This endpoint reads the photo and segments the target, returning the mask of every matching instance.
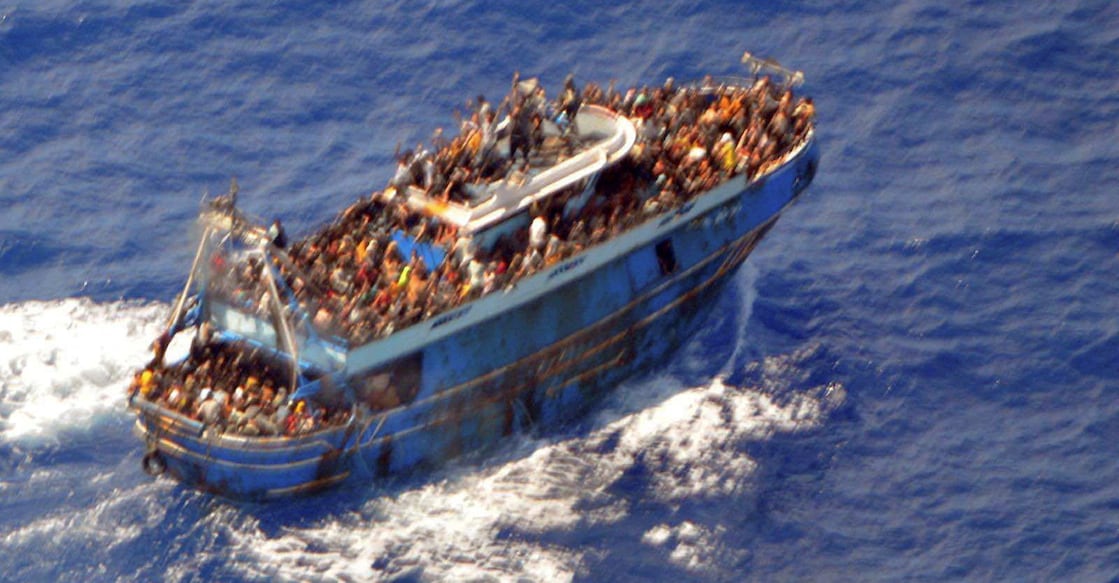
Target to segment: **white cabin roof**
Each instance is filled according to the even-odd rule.
[[[484,185],[472,184],[471,188],[482,196],[482,200],[474,205],[439,201],[415,186],[408,188],[406,203],[414,210],[436,217],[445,222],[457,226],[463,233],[477,233],[503,221],[556,192],[589,177],[625,157],[633,147],[636,137],[636,131],[631,121],[623,115],[598,106],[583,106],[575,118],[576,130],[584,145],[579,151],[551,166],[529,172],[527,176],[515,174]]]

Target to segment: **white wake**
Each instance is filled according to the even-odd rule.
[[[585,436],[538,441],[520,437],[484,466],[469,461],[440,474],[440,480],[366,502],[355,511],[335,513],[301,526],[268,529],[253,511],[178,489],[166,480],[147,482],[123,455],[114,467],[99,468],[93,480],[54,486],[65,467],[30,468],[21,481],[0,485],[5,495],[36,498],[40,489],[44,501],[66,497],[64,506],[24,521],[0,537],[5,547],[22,554],[80,549],[88,555],[90,573],[100,572],[115,551],[163,538],[167,522],[183,525],[187,534],[221,542],[196,555],[181,555],[159,566],[169,578],[189,578],[202,561],[219,560],[225,570],[249,579],[306,580],[371,580],[410,574],[421,580],[567,580],[587,575],[586,566],[595,554],[594,545],[553,542],[586,528],[605,528],[651,548],[678,566],[702,577],[725,549],[722,529],[677,516],[676,510],[689,501],[746,497],[757,488],[757,462],[745,453],[750,442],[765,441],[775,434],[817,428],[842,400],[842,386],[803,388],[809,372],[802,364],[812,353],[771,357],[745,365],[754,370],[759,386],[739,387],[723,382],[735,365],[706,367],[725,370],[718,377],[697,386],[686,386],[668,374],[620,386],[591,419]],[[94,428],[99,418],[123,414],[124,392],[130,373],[148,358],[148,345],[164,322],[166,304],[104,303],[70,299],[54,302],[32,302],[0,307],[0,443],[30,447],[53,442],[68,431]],[[634,533],[616,526],[632,515],[634,499],[666,508],[650,528]],[[742,331],[752,301],[745,301],[745,314],[738,314],[733,348],[719,358],[739,359],[746,337]],[[736,279],[738,300],[753,298],[753,273],[747,272]],[[637,497],[627,490],[627,475],[640,474],[643,490]],[[210,508],[197,517],[183,508]],[[693,341],[685,360],[698,357]],[[122,481],[121,468],[132,474]]]
[[[55,301],[34,301],[0,306],[0,441],[31,447],[56,440],[61,431],[91,426],[110,413],[123,415],[125,393],[131,373],[150,358],[148,347],[164,323],[168,308],[165,304],[121,302],[103,304],[79,297]]]
[[[250,559],[238,563],[248,577],[278,577],[285,580],[360,580],[412,572],[426,580],[570,580],[579,575],[585,551],[532,542],[546,534],[617,523],[631,513],[630,501],[613,489],[637,463],[650,480],[652,498],[670,508],[701,498],[733,496],[753,488],[757,462],[742,453],[744,443],[766,439],[776,432],[791,432],[817,427],[835,403],[806,395],[787,396],[780,405],[763,392],[729,386],[717,378],[706,386],[685,389],[653,406],[603,424],[586,437],[550,443],[525,443],[531,454],[513,461],[367,503],[359,513],[325,520],[308,528],[291,528],[272,538],[255,529],[235,535],[236,553]],[[686,569],[703,570],[717,551],[719,532],[689,522],[668,520],[640,536],[641,543],[663,547],[670,560]],[[641,391],[641,386],[629,386],[620,391]],[[672,382],[660,378],[642,384]],[[516,531],[516,538],[501,535]]]

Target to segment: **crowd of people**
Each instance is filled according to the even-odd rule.
[[[811,99],[794,100],[792,91],[761,76],[751,87],[717,86],[708,80],[696,86],[679,87],[670,79],[661,87],[632,89],[624,94],[592,84],[577,92],[570,77],[557,101],[548,101],[542,86],[520,87],[515,78],[514,89],[496,111],[480,96],[470,116],[461,122],[461,133],[448,141],[438,131],[430,150],[422,145],[399,156],[399,168],[388,189],[348,207],[334,223],[289,247],[290,265],[277,265],[279,272],[318,328],[360,345],[497,289],[502,289],[528,275],[605,240],[655,214],[675,208],[734,175],[764,173],[805,137],[815,115]],[[582,104],[602,106],[631,118],[639,135],[630,157],[604,172],[597,184],[596,195],[574,217],[565,214],[566,203],[580,191],[577,185],[534,207],[532,225],[501,240],[489,249],[479,249],[453,225],[409,208],[402,192],[417,187],[434,199],[464,202],[471,185],[530,171],[543,143],[539,130],[540,118],[557,119],[567,131],[558,139],[560,151],[577,149],[579,138],[570,120]],[[227,277],[211,279],[225,296],[262,310],[265,287],[260,284],[261,262],[253,259],[242,265],[220,271]],[[432,265],[420,254],[403,255],[393,233],[449,251],[447,260]],[[509,157],[497,154],[497,113],[508,109]]]
[[[222,432],[247,436],[290,436],[310,433],[324,426],[345,423],[350,413],[343,408],[311,407],[304,400],[290,401],[288,387],[291,368],[271,361],[258,351],[239,344],[208,342],[203,337],[208,333],[203,329],[193,345],[189,358],[173,366],[163,366],[157,360],[135,373],[129,388],[130,395],[140,395],[149,401]]]
[[[622,92],[590,83],[580,91],[569,76],[557,100],[548,100],[542,86],[515,78],[512,90],[496,109],[481,96],[471,103],[469,115],[460,117],[460,133],[449,140],[438,130],[429,145],[399,154],[397,171],[387,188],[346,208],[331,225],[289,246],[281,231],[272,233],[276,260],[253,256],[238,264],[216,254],[211,260],[210,292],[263,315],[269,313],[270,295],[264,272],[270,269],[286,304],[298,303],[316,330],[361,345],[491,292],[511,286],[520,279],[608,239],[654,215],[673,209],[735,175],[755,177],[782,163],[785,155],[806,138],[816,114],[810,98],[795,98],[791,89],[760,76],[751,86],[718,85],[708,78],[695,86],[677,86],[671,78],[659,87],[641,87]],[[572,186],[531,207],[532,223],[483,249],[440,217],[411,210],[404,193],[419,188],[432,200],[469,205],[476,186],[495,180],[516,180],[577,150],[582,142],[573,120],[582,105],[601,106],[632,120],[638,137],[629,157],[602,172],[592,197],[571,214],[567,204],[581,193],[582,186]],[[136,377],[136,390],[182,413],[245,435],[293,434],[342,419],[345,412],[288,408],[280,380],[266,368],[240,366],[243,355],[218,350],[187,368],[139,373],[163,376],[155,382]],[[439,261],[419,252],[401,253],[400,238],[446,251]],[[542,120],[553,120],[562,131],[546,145]],[[507,156],[497,147],[502,138],[509,139]],[[496,120],[508,119],[501,133]]]

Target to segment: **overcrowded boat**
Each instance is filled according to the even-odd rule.
[[[813,179],[818,161],[813,101],[795,94],[803,75],[747,53],[742,59],[750,75],[638,87],[623,91],[589,82],[580,88],[570,75],[553,99],[538,79],[514,78],[507,96],[495,105],[480,95],[461,116],[457,136],[435,133],[429,143],[398,153],[396,172],[389,184],[345,208],[333,222],[298,240],[289,241],[280,221],[257,221],[238,208],[236,182],[227,194],[205,202],[199,218],[201,236],[191,268],[165,330],[153,344],[153,357],[131,380],[128,403],[136,415],[135,432],[145,442],[144,470],[230,497],[260,499],[314,491],[351,479],[369,480],[430,467],[521,431],[561,426],[632,374],[656,367],[700,326],[725,283]],[[166,349],[178,334],[189,334],[189,351],[168,363]]]

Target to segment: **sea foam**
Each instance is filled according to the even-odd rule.
[[[132,372],[150,358],[148,348],[164,323],[169,308],[164,304],[128,302],[98,303],[81,297],[53,301],[32,301],[0,306],[0,442],[15,443],[28,447],[53,442],[64,430],[87,428],[109,415],[124,415],[125,390]]]
[[[682,503],[739,496],[756,487],[757,462],[743,451],[748,442],[765,440],[779,432],[795,432],[818,427],[839,403],[817,388],[775,400],[763,390],[729,386],[719,377],[699,387],[677,387],[675,395],[665,399],[655,395],[646,408],[614,418],[615,410],[633,407],[632,394],[656,394],[673,379],[661,376],[619,388],[628,398],[597,415],[588,434],[564,439],[522,441],[489,466],[451,473],[438,481],[403,492],[370,500],[358,512],[326,518],[306,527],[288,527],[273,537],[252,526],[232,534],[235,556],[247,558],[233,567],[251,578],[266,576],[287,580],[342,579],[413,575],[432,580],[504,580],[525,577],[535,580],[570,580],[582,575],[587,546],[568,547],[557,543],[578,529],[616,526],[631,515],[633,501],[620,486],[639,464],[649,486],[641,504],[662,503],[669,521],[634,535],[634,543],[665,547],[671,562],[696,574],[709,572],[723,531],[686,520],[670,521]]]
[[[670,372],[631,381],[618,388],[575,435],[542,439],[518,436],[488,460],[463,459],[420,485],[367,500],[355,512],[331,513],[310,522],[268,529],[256,514],[221,504],[208,522],[190,527],[227,541],[228,547],[207,549],[206,556],[220,555],[225,568],[249,578],[268,577],[282,580],[361,579],[410,575],[437,580],[500,579],[568,580],[587,575],[588,546],[563,543],[581,529],[603,527],[631,535],[633,544],[663,548],[669,562],[698,576],[710,573],[724,543],[723,530],[677,513],[682,505],[704,499],[740,498],[756,487],[758,462],[746,453],[746,445],[775,435],[818,427],[839,402],[825,395],[843,394],[840,386],[789,390],[786,385],[801,385],[799,362],[812,355],[798,354],[765,358],[747,365],[760,371],[758,386],[733,386],[722,375],[690,387]],[[122,302],[98,304],[83,298],[48,302],[28,302],[0,307],[0,440],[27,448],[56,441],[67,431],[89,430],[101,419],[124,415],[124,390],[132,371],[149,358],[148,346],[166,320],[166,304]],[[99,517],[132,517],[125,531],[75,529],[69,511],[35,518],[5,536],[7,545],[19,549],[58,539],[59,548],[87,548],[95,561],[99,548],[112,549],[154,536],[166,511],[155,500],[172,494],[168,480],[131,486],[145,503],[121,506],[120,492],[87,492]],[[657,523],[637,529],[618,527],[633,516],[635,503],[662,505],[665,513]],[[187,574],[197,568],[197,557],[183,556],[159,568]],[[753,298],[755,272],[748,270],[732,283],[748,300]],[[636,472],[645,481],[641,498],[630,497],[625,484]],[[739,361],[748,336],[739,329],[727,359]],[[702,334],[684,352],[702,351]],[[734,326],[747,320],[750,300]],[[29,566],[29,572],[40,572],[47,565]]]

